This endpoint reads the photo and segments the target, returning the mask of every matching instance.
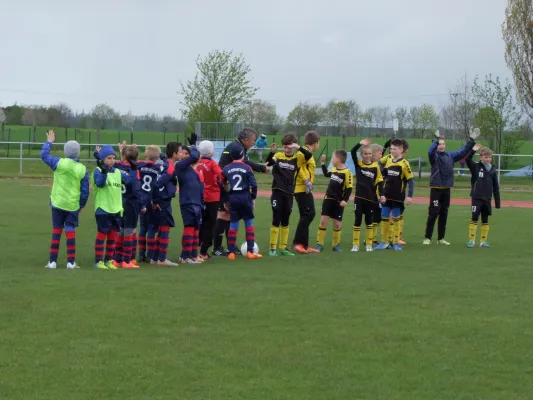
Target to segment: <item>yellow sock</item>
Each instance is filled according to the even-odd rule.
[[[326,233],[326,227],[320,227],[318,228],[317,237],[317,244],[322,245],[324,244],[324,241]]]
[[[488,234],[489,230],[489,224],[487,223],[482,223],[481,230],[480,243],[486,242]]]
[[[389,237],[390,225],[389,218],[383,218],[381,224],[381,240],[382,242],[386,242],[389,243],[387,241]]]
[[[332,246],[334,247],[340,244],[341,234],[341,229],[335,230],[337,229],[333,229]]]
[[[373,241],[378,241],[378,233],[379,231],[380,223],[374,223],[373,226]]]
[[[400,233],[400,239],[403,235],[404,223],[403,215],[401,215],[399,219]]]
[[[360,246],[360,232],[361,228],[356,226],[354,226],[353,229],[353,246]]]
[[[389,220],[389,229],[387,239],[388,237],[388,243],[390,243],[393,241],[394,231],[394,218]]]
[[[475,242],[477,231],[477,221],[471,221],[469,225],[469,241],[473,241]]]
[[[400,219],[398,218],[393,218],[392,230],[393,232],[393,244],[398,244],[400,236],[401,228]]]
[[[287,226],[281,226],[280,229],[280,250],[284,250],[287,248],[287,244],[289,235],[289,227]]]
[[[273,226],[271,226],[270,231],[270,248],[271,250],[275,250],[277,247],[279,231],[279,227]]]
[[[373,224],[366,226],[366,245],[368,246],[372,246],[374,238],[373,236],[374,232]]]

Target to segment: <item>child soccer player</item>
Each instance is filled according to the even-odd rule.
[[[122,157],[121,162],[116,162],[115,167],[133,176],[129,184],[123,183],[122,191],[123,211],[122,217],[120,220],[120,230],[116,240],[116,244],[114,264],[116,267],[127,268],[139,268],[139,266],[132,262],[135,256],[134,245],[134,241],[140,212],[145,213],[148,208],[143,204],[140,185],[140,175],[137,164],[138,151],[136,145],[128,146],[124,142],[118,146]]]
[[[472,187],[471,191],[472,205],[472,219],[469,225],[469,240],[467,244],[467,248],[474,248],[479,217],[481,213],[481,225],[480,247],[485,248],[491,248],[487,240],[489,229],[488,218],[492,213],[492,209],[491,205],[492,195],[494,196],[496,210],[501,207],[499,185],[496,170],[491,163],[492,157],[492,151],[488,148],[476,145],[471,153],[466,160],[469,169],[472,175],[471,181]],[[480,161],[475,164],[472,159],[475,151],[480,150]]]
[[[343,212],[350,197],[353,186],[353,176],[350,170],[345,165],[347,154],[345,150],[335,150],[332,159],[333,169],[328,171],[325,165],[326,160],[326,156],[322,154],[321,161],[321,166],[323,174],[330,179],[322,205],[320,224],[318,229],[317,238],[317,245],[316,249],[321,252],[323,249],[325,236],[329,219],[333,219],[333,234],[332,247],[335,252],[342,251],[340,245]]]
[[[314,157],[310,157],[306,162],[299,170],[296,180],[294,194],[299,210],[299,219],[293,242],[293,246],[296,251],[301,254],[316,253],[317,250],[309,246],[309,227],[316,215],[315,210],[314,197],[312,191],[315,178],[316,163]],[[317,151],[319,148],[320,135],[316,132],[310,131],[305,134],[305,148],[311,153]]]
[[[51,129],[47,134],[47,140],[43,145],[41,152],[41,158],[54,172],[54,177],[50,200],[50,204],[52,212],[52,237],[50,247],[50,257],[49,262],[45,267],[51,269],[56,269],[60,240],[65,229],[67,253],[67,269],[79,269],[75,261],[76,246],[75,241],[75,230],[78,225],[79,212],[85,207],[89,193],[89,176],[84,165],[79,162],[80,144],[75,141],[68,141],[64,146],[65,158],[50,156],[51,147],[55,140],[55,132]]]
[[[199,152],[195,146],[183,147],[182,152],[181,160],[175,163],[175,173],[178,179],[179,187],[180,188],[179,195],[180,208],[182,216],[184,229],[182,237],[182,251],[180,259],[180,263],[197,264],[203,261],[198,259],[199,234],[199,228],[202,222],[202,212],[204,204],[203,199],[204,185],[202,172],[196,168],[199,157]]]
[[[108,269],[115,270],[118,268],[113,264],[113,259],[115,252],[115,242],[119,229],[119,219],[123,211],[122,200],[122,180],[128,185],[136,177],[114,167],[116,154],[111,145],[105,145],[96,149],[95,156],[97,159],[97,165],[91,177],[91,181],[95,195],[95,214],[97,226],[97,234],[95,244],[95,267],[99,269]],[[104,246],[105,242],[107,244],[104,260]]]
[[[239,225],[239,221],[243,219],[245,224],[247,247],[247,252],[246,257],[249,259],[257,259],[262,258],[262,255],[254,251],[255,240],[254,217],[253,210],[255,206],[255,199],[257,195],[257,184],[252,169],[244,163],[244,150],[237,148],[231,150],[231,155],[233,162],[225,166],[223,172],[224,180],[229,184],[229,192],[230,228],[228,233],[229,253],[228,257],[231,261],[235,259],[237,250],[236,243]]]
[[[390,156],[383,158],[380,162],[385,161],[384,170],[385,170],[383,194],[380,199],[382,206],[382,221],[381,238],[382,242],[376,248],[377,251],[389,248],[388,238],[390,228],[395,233],[392,239],[393,249],[398,251],[402,250],[402,246],[398,243],[401,229],[400,220],[402,204],[404,201],[404,195],[405,185],[407,184],[409,188],[408,194],[405,198],[405,204],[410,205],[412,201],[412,197],[414,193],[414,178],[408,161],[403,158],[404,146],[404,140],[400,139],[393,139],[390,146],[391,152]],[[392,214],[392,223],[389,221]]]
[[[378,201],[374,208],[373,213],[373,245],[378,245],[377,239],[379,230],[379,226],[381,222],[381,218],[382,208],[381,202],[379,200],[380,194],[378,194]],[[383,175],[383,165],[379,163],[383,155],[384,148],[378,144],[372,143],[370,147],[372,151],[372,161],[378,163],[382,177]]]
[[[298,170],[304,166],[307,160],[312,157],[312,153],[297,144],[297,139],[295,135],[291,134],[286,134],[282,139],[283,152],[276,152],[277,148],[276,144],[272,144],[271,148],[271,152],[268,156],[266,162],[266,166],[272,166],[272,173],[273,177],[271,202],[273,214],[272,224],[270,231],[270,245],[269,256],[275,256],[278,254],[276,249],[279,235],[280,241],[280,255],[294,256],[294,254],[287,249],[290,215],[292,211],[293,197],[295,186],[295,181]]]
[[[157,231],[157,225],[153,223],[152,212],[152,202],[153,194],[157,189],[155,185],[160,174],[161,164],[156,163],[160,157],[161,150],[159,146],[155,145],[146,146],[144,155],[145,161],[139,163],[138,168],[140,173],[141,187],[141,198],[143,205],[146,209],[146,212],[140,214],[139,249],[139,260],[142,262],[149,262],[150,259],[154,259],[155,245],[155,238]]]
[[[356,174],[356,182],[354,203],[355,221],[353,231],[353,243],[352,252],[358,252],[360,247],[360,233],[363,216],[365,217],[366,233],[366,251],[374,251],[372,246],[374,233],[373,224],[373,213],[378,203],[378,196],[381,196],[383,188],[383,179],[380,168],[377,162],[372,161],[372,150],[370,147],[370,140],[364,139],[351,150],[352,160],[353,158]],[[361,153],[362,161],[357,157],[357,152],[361,147]]]
[[[157,190],[153,191],[153,214],[152,212],[153,221],[158,227],[158,233],[156,241],[157,245],[157,260],[151,259],[149,263],[167,266],[177,266],[178,264],[167,259],[170,228],[175,226],[175,222],[173,217],[171,201],[176,195],[178,181],[175,172],[175,163],[181,159],[182,149],[181,143],[177,142],[169,142],[165,149],[166,156],[162,154],[160,156],[163,161],[163,165],[161,166],[160,175],[156,183]]]
[[[223,181],[222,170],[216,161],[212,160],[214,153],[214,145],[211,141],[205,140],[200,142],[198,149],[201,158],[198,163],[197,170],[202,172],[204,183],[204,202],[205,206],[202,213],[202,223],[199,234],[200,240],[200,253],[199,258],[205,260],[212,259],[208,254],[208,249],[213,245],[213,236],[214,228],[217,217],[219,203],[221,195],[219,181]]]

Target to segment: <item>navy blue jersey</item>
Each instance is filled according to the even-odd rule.
[[[177,186],[178,181],[175,174],[175,170],[174,163],[166,159],[161,165],[160,170],[160,175],[157,180],[156,185],[158,190],[154,193],[153,199],[156,203],[160,201],[166,201],[170,200],[176,196]]]
[[[131,179],[127,181],[124,179],[122,179],[122,193],[123,205],[130,202],[138,202],[142,207],[142,202],[140,190],[140,175],[138,170],[136,171],[132,170],[131,165],[126,162],[116,162],[115,167],[121,171],[123,178],[125,174],[132,176],[131,177],[136,179]]]
[[[180,205],[194,204],[203,207],[204,203],[203,199],[204,187],[204,179],[201,170],[196,170],[191,166],[199,160],[199,152],[195,146],[190,146],[190,157],[184,160],[179,161],[174,164],[175,174],[178,180],[180,189],[180,195],[179,197]]]
[[[140,173],[140,180],[141,196],[143,203],[146,208],[151,208],[151,203],[153,199],[157,194],[154,192],[160,190],[156,185],[157,180],[161,173],[162,163],[156,163],[152,161],[142,161],[138,163],[138,169]]]
[[[225,166],[223,170],[223,175],[230,187],[229,192],[229,196],[246,193],[250,193],[252,198],[255,199],[257,195],[257,183],[252,170],[251,167],[243,162],[237,161],[233,161],[233,162]]]

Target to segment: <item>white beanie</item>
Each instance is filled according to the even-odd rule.
[[[80,145],[77,141],[72,141],[72,140],[65,143],[64,148],[64,153],[67,158],[78,159],[81,150]]]
[[[198,149],[201,157],[207,157],[211,156],[214,152],[214,143],[208,140],[204,140],[199,143]]]

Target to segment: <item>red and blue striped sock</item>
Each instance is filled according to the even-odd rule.
[[[183,232],[182,239],[182,247],[181,258],[185,260],[192,257],[192,253],[194,240],[194,228],[192,227],[185,227]]]
[[[61,237],[63,230],[62,228],[53,228],[52,233],[52,235],[50,245],[50,262],[57,262],[60,244]]]
[[[144,234],[141,232],[138,237],[138,248],[139,260],[144,260],[147,256],[147,240],[148,242],[147,234],[145,231]]]
[[[116,241],[118,233],[116,230],[110,230],[107,234],[106,250],[105,259],[106,263],[108,261],[114,260],[113,259],[115,255],[115,251]]]
[[[95,247],[95,263],[97,263],[104,260],[104,245],[106,237],[106,234],[102,232],[98,231],[96,236]]]
[[[123,238],[123,261],[128,264],[130,263],[132,259],[133,249],[133,235],[124,235]]]
[[[199,238],[199,229],[196,229],[195,227],[194,231],[192,248],[191,255],[192,253],[192,258],[197,258],[198,256]]]
[[[124,253],[124,236],[123,232],[119,232],[121,233],[117,233],[115,241],[114,254],[115,255],[110,258],[119,263],[123,262]]]
[[[135,230],[132,236],[132,242],[131,259],[134,260],[137,252],[138,239],[137,241],[137,234]]]
[[[170,227],[168,226],[160,226],[159,229],[158,237],[159,243],[158,249],[159,249],[158,259],[160,262],[164,262],[167,258],[168,247],[169,239]]]
[[[228,231],[227,241],[228,245],[228,249],[231,253],[235,253],[237,249],[236,247],[236,243],[238,231],[238,229],[230,228]]]
[[[73,264],[75,262],[76,246],[76,234],[75,230],[68,230],[65,232],[66,236],[67,258],[68,262]]]
[[[244,229],[246,229],[246,234],[247,250],[248,252],[252,252],[254,251],[255,239],[255,230],[254,226],[248,226]]]

